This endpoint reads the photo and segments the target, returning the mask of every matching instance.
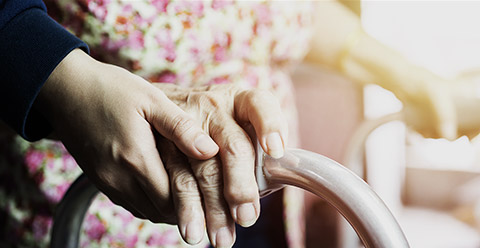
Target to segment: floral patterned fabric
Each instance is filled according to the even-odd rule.
[[[310,35],[311,7],[309,2],[221,1],[189,1],[143,0],[132,1],[120,0],[46,0],[49,14],[90,46],[92,56],[103,61],[119,65],[153,82],[173,83],[186,87],[214,84],[236,84],[248,88],[270,89],[278,98],[291,124],[291,145],[296,145],[296,116],[292,85],[288,74],[291,67],[305,56]],[[82,172],[60,142],[46,140],[29,143],[16,136],[0,136],[0,223],[4,229],[6,246],[14,244],[29,247],[48,247],[52,216],[56,205],[75,178]],[[81,237],[81,247],[175,247],[186,246],[175,226],[157,225],[135,218],[123,208],[114,205],[103,195],[99,195],[94,201],[86,217]],[[303,195],[287,191],[285,214],[288,240],[291,247],[302,247],[302,224],[299,217],[301,198],[293,201],[292,197]],[[206,237],[200,247],[204,247],[209,243]]]

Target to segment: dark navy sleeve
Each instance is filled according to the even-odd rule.
[[[51,126],[41,114],[35,110],[32,106],[41,88],[51,73],[66,55],[76,48],[80,48],[88,53],[88,48],[86,44],[71,34],[47,15],[45,6],[41,0],[0,0],[0,118],[26,139],[32,141],[45,137],[51,130]]]

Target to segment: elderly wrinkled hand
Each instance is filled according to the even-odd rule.
[[[206,227],[212,244],[217,247],[231,246],[235,239],[234,221],[244,226],[253,225],[260,212],[259,198],[254,171],[255,154],[252,141],[245,130],[253,128],[263,149],[273,157],[282,157],[287,139],[287,127],[278,103],[268,91],[244,90],[228,85],[186,89],[166,84],[153,84],[119,67],[98,62],[79,50],[73,50],[54,70],[43,87],[33,107],[43,114],[53,127],[55,136],[62,141],[89,179],[115,203],[122,206],[138,217],[148,219],[154,222],[177,224],[184,239],[191,244],[200,242]]]
[[[219,153],[216,157],[206,160],[201,160],[183,155],[172,145],[168,146],[164,138],[159,150],[170,176],[172,192],[177,213],[180,231],[185,240],[190,243],[198,243],[204,231],[205,218],[210,241],[215,246],[220,247],[231,246],[235,239],[234,221],[243,226],[251,226],[256,220],[260,212],[258,189],[254,173],[255,153],[253,145],[246,130],[253,128],[264,151],[274,157],[282,157],[287,139],[287,125],[276,99],[269,91],[255,90],[243,90],[231,85],[218,85],[187,89],[167,84],[153,84],[159,88],[175,103],[195,119],[203,124],[203,130],[208,133],[219,146]]]

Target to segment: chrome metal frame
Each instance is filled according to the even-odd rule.
[[[375,192],[359,177],[342,165],[330,159],[318,154],[298,149],[289,149],[282,159],[274,159],[264,154],[261,148],[257,143],[257,163],[256,174],[260,192],[264,196],[286,184],[296,186],[310,191],[321,197],[337,209],[353,227],[365,246],[372,248],[409,247],[406,237],[392,214]],[[93,199],[99,191],[89,181],[85,175],[81,175],[71,186],[63,198],[57,209],[54,220],[51,243],[51,248],[74,248],[78,247],[79,236],[84,217]],[[389,121],[399,119],[399,115],[393,115],[367,124],[358,130],[352,139],[351,145],[347,152],[347,162],[358,166],[351,168],[361,173],[364,169],[358,167],[359,161],[363,156],[362,147],[367,137],[376,127]]]

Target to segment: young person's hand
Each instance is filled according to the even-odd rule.
[[[268,91],[242,90],[228,85],[186,89],[165,84],[153,85],[121,68],[95,61],[80,50],[74,50],[58,66],[44,85],[34,106],[52,123],[56,137],[61,140],[93,183],[115,203],[122,206],[140,218],[145,218],[155,222],[178,224],[181,234],[188,243],[194,244],[200,242],[206,225],[213,246],[231,246],[235,240],[234,221],[244,226],[252,225],[258,217],[260,211],[258,191],[254,171],[255,151],[245,129],[253,127],[262,147],[272,156],[279,157],[283,155],[287,134],[286,124],[276,100]]]
[[[148,219],[153,222],[172,223],[177,222],[172,199],[168,175],[158,153],[155,138],[157,133],[173,142],[187,156],[200,160],[209,159],[218,153],[218,146],[201,128],[200,124],[166,97],[164,93],[143,79],[119,67],[98,62],[82,51],[77,49],[66,56],[53,72],[42,88],[34,106],[49,120],[54,129],[55,136],[60,139],[92,182],[115,203],[122,206],[138,217]]]

